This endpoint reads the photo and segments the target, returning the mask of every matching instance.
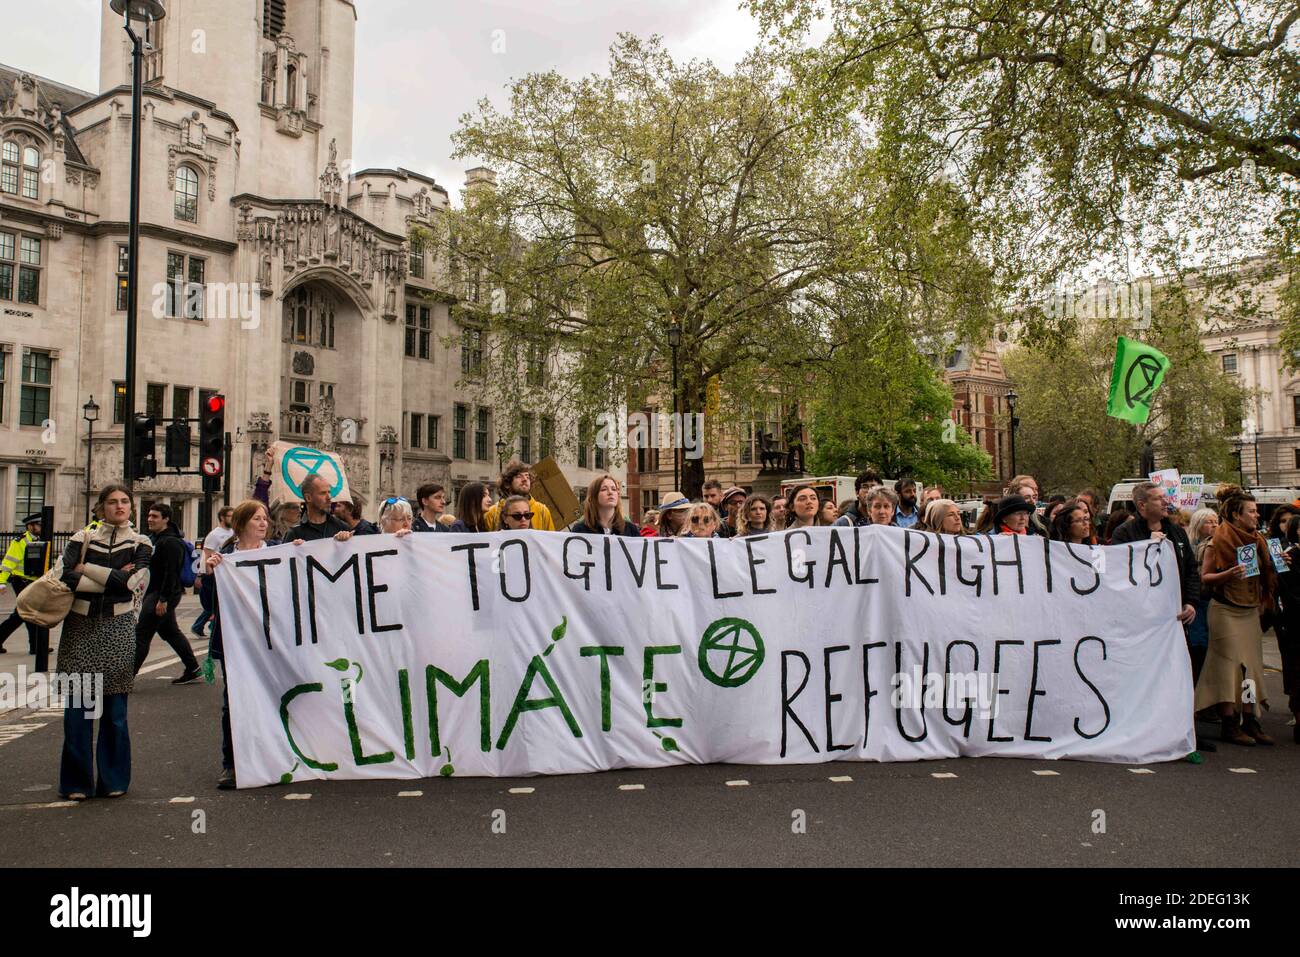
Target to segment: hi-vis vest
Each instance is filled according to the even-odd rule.
[[[25,557],[28,544],[36,541],[36,537],[29,532],[26,532],[12,542],[0,564],[0,584],[7,582],[11,576],[27,581],[31,578],[24,573]]]

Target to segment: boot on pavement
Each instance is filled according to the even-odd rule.
[[[1242,730],[1240,718],[1236,715],[1221,718],[1221,740],[1238,745],[1253,747],[1256,743],[1255,739]]]
[[[1260,745],[1270,746],[1275,744],[1275,740],[1271,736],[1264,732],[1256,716],[1254,714],[1245,716],[1242,726],[1243,733],[1249,736],[1256,743]]]

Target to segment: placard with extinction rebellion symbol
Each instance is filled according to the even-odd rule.
[[[1117,345],[1106,414],[1137,424],[1143,424],[1148,420],[1154,395],[1162,382],[1170,363],[1167,357],[1157,349],[1120,335]]]

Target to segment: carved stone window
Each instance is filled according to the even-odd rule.
[[[174,198],[174,213],[176,218],[183,221],[198,223],[198,207],[199,179],[198,175],[191,167],[182,165],[177,168]]]

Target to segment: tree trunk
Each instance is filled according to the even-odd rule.
[[[694,414],[701,414],[704,428],[698,438],[700,455],[696,458],[686,458],[684,450],[678,453],[682,455],[683,467],[681,492],[694,501],[702,497],[702,487],[706,477],[704,464],[705,458],[712,450],[707,447],[706,437],[712,424],[704,414],[706,405],[706,384],[694,370],[686,370],[680,385],[680,408],[685,422],[685,417]]]

